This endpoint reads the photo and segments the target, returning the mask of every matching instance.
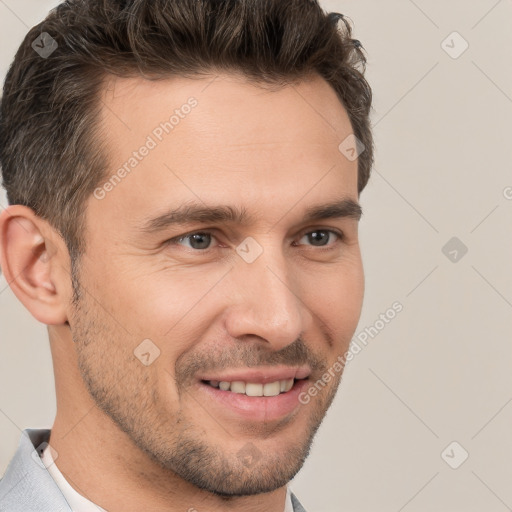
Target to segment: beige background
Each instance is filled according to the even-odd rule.
[[[338,395],[319,432],[306,465],[291,485],[309,512],[428,511],[501,512],[512,508],[512,321],[512,199],[512,146],[512,30],[512,0],[446,1],[441,0],[343,1],[323,1],[325,9],[344,13],[354,21],[354,37],[361,40],[369,56],[367,75],[375,94],[373,121],[377,148],[374,174],[361,199],[364,210],[361,231],[366,277],[365,305],[357,333],[372,325],[397,300],[404,308],[348,365]],[[52,367],[46,331],[22,307],[0,277],[0,475],[15,451],[22,428],[50,427],[55,413]],[[0,0],[0,76],[4,75],[16,49],[29,26],[37,23],[56,2],[37,0]],[[469,248],[464,257],[456,246],[458,262],[451,261],[441,250],[453,236]],[[457,469],[450,468],[441,455],[454,440],[460,444],[444,456],[454,466],[465,449],[470,457]],[[457,58],[451,58],[462,50],[466,40],[469,48]],[[0,205],[7,205],[0,193]]]

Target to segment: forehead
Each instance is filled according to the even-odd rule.
[[[175,77],[157,80],[111,77],[106,79],[102,94],[103,114],[103,123],[109,134],[116,136],[121,131],[125,140],[128,133],[138,129],[148,131],[155,122],[160,122],[186,103],[190,97],[195,97],[200,105],[201,122],[209,121],[210,125],[205,127],[204,134],[212,127],[227,129],[230,125],[239,137],[250,136],[251,141],[267,140],[265,131],[257,130],[263,127],[275,129],[285,127],[288,134],[295,127],[297,133],[306,130],[309,136],[325,136],[328,132],[336,139],[343,134],[338,132],[347,128],[348,116],[341,102],[330,85],[319,76],[311,76],[299,82],[280,87],[267,84],[257,84],[240,75],[230,74],[220,74],[194,78]],[[276,134],[269,131],[271,138]],[[272,121],[274,126],[267,126]]]
[[[153,81],[136,78],[107,80],[102,96],[101,128],[109,160],[106,179],[113,178],[104,199],[100,201],[91,200],[88,209],[99,210],[110,217],[122,214],[118,222],[136,222],[142,217],[188,200],[245,206],[246,210],[257,209],[265,199],[276,215],[306,195],[312,202],[317,195],[321,200],[331,190],[333,199],[348,195],[357,201],[357,161],[348,161],[337,147],[352,131],[349,118],[334,90],[320,77],[272,90],[259,87],[238,76],[228,74],[192,79],[180,77]]]

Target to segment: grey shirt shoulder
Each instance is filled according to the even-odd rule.
[[[0,481],[0,512],[72,512],[70,507],[41,460],[36,450],[41,444],[47,442],[51,431],[47,429],[25,429],[22,433],[16,453],[10,462],[3,477]]]

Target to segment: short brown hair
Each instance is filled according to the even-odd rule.
[[[84,204],[108,171],[108,156],[102,144],[97,121],[101,106],[99,99],[101,88],[109,74],[124,77],[142,76],[151,80],[179,75],[191,78],[220,71],[241,73],[255,83],[283,86],[315,74],[320,75],[333,87],[348,113],[354,134],[364,145],[365,149],[358,159],[358,192],[362,191],[368,181],[373,161],[373,142],[369,119],[372,98],[371,89],[364,77],[366,61],[360,42],[351,38],[351,26],[342,14],[324,12],[316,0],[68,0],[51,10],[46,19],[31,29],[18,50],[5,80],[0,113],[0,164],[9,203],[26,205],[52,225],[65,240],[73,263],[84,251]],[[42,58],[33,45],[46,32],[58,45],[51,55]]]

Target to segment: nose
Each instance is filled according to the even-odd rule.
[[[258,337],[270,345],[273,350],[279,350],[297,340],[301,334],[310,328],[313,317],[309,309],[305,298],[301,296],[298,284],[298,276],[292,273],[289,265],[279,250],[265,250],[261,256],[253,262],[238,261],[229,276],[230,305],[225,312],[225,326],[230,335],[234,338]]]

